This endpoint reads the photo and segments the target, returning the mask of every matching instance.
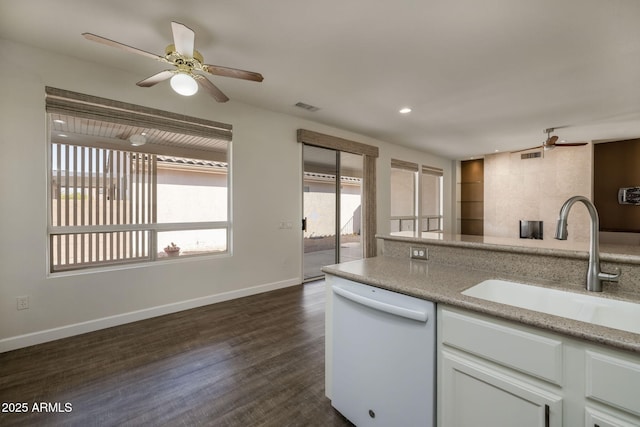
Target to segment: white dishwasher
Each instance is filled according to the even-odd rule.
[[[435,303],[343,279],[337,279],[332,286],[332,406],[357,426],[407,426],[435,426]]]

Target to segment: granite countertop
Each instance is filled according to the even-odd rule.
[[[588,259],[589,242],[581,242],[561,241],[553,239],[538,240],[534,239],[524,239],[484,236],[477,236],[428,232],[422,233],[420,237],[414,236],[412,231],[390,235],[376,235],[378,239],[432,244],[437,245],[485,249],[490,248],[495,251],[501,251],[517,253],[559,256],[567,258]],[[635,264],[640,264],[640,246],[623,245],[600,243],[600,257],[601,261],[617,262]]]
[[[556,282],[542,281],[533,282],[530,278],[517,277],[486,271],[466,269],[417,260],[381,256],[323,267],[323,272],[347,279],[439,303],[462,308],[537,327],[565,335],[633,352],[640,353],[640,335],[589,323],[574,320],[471,297],[461,294],[466,289],[487,279],[500,279],[566,290]],[[607,294],[600,295],[606,298]]]

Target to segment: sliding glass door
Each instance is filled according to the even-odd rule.
[[[340,262],[344,262],[363,258],[362,225],[362,188],[363,166],[363,156],[345,152],[339,152],[340,173],[339,202],[339,221],[338,244],[339,251],[337,260]]]
[[[303,277],[306,282],[323,276],[321,266],[362,258],[362,194],[363,156],[359,155],[303,144]]]

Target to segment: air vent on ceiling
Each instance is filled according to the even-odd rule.
[[[539,151],[535,152],[521,154],[521,159],[527,159],[540,158],[542,155],[543,154]]]
[[[319,110],[320,108],[302,102],[298,102],[294,105],[297,107],[307,110],[311,112],[315,112]]]

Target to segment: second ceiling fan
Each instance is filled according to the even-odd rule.
[[[557,144],[558,136],[554,135],[552,137],[551,133],[557,129],[555,128],[548,128],[543,131],[547,134],[547,138],[542,145],[512,152],[514,153],[536,149],[540,149],[541,148],[545,151],[551,150],[556,147],[573,146],[583,146],[589,144],[586,142],[570,143],[566,143],[562,142]]]
[[[221,66],[205,64],[203,56],[195,48],[195,32],[179,22],[171,22],[174,43],[166,47],[164,56],[158,55],[130,46],[90,33],[82,33],[86,39],[134,53],[162,62],[173,65],[175,69],[164,70],[135,84],[141,87],[150,87],[169,79],[172,87],[177,93],[187,96],[195,94],[199,86],[206,91],[219,102],[225,102],[230,99],[208,79],[203,75],[195,72],[205,72],[210,74],[259,82],[263,81],[263,77],[260,73]]]

